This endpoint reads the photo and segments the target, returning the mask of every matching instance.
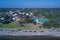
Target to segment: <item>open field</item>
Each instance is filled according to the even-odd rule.
[[[23,25],[22,28],[18,22],[11,22],[13,23],[6,24],[2,24],[0,27],[1,28],[11,28],[22,29],[29,29],[29,27],[26,23],[24,27]]]
[[[42,28],[44,27],[40,28],[39,29],[39,25],[35,25],[32,23],[25,24],[25,26],[21,26],[19,22],[16,21],[8,24],[2,24],[0,27],[1,28],[8,28],[19,29],[26,29],[37,30],[44,29],[48,29],[46,28]]]

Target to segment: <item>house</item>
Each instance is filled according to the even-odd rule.
[[[29,16],[29,13],[26,13],[27,16]]]
[[[18,16],[16,16],[15,19],[16,21],[20,21],[20,17]]]
[[[15,12],[9,11],[10,14],[13,14]]]
[[[12,20],[15,21],[15,18],[13,16]]]
[[[29,14],[30,20],[33,16],[33,12],[30,12]]]
[[[14,14],[13,13],[12,18],[14,21],[19,21],[20,19],[18,15],[19,14]]]
[[[33,17],[32,20],[36,22],[39,26],[42,26],[44,23],[50,21],[46,18],[41,18]]]

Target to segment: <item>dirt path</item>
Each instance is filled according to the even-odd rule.
[[[30,29],[37,30],[43,29],[46,30],[46,28],[42,28],[44,27],[40,28],[39,29],[39,25],[34,25],[33,23],[29,23]]]
[[[36,30],[40,29],[38,25],[33,25],[35,24],[31,23],[29,25],[31,29],[35,29]]]

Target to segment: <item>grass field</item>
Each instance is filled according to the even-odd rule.
[[[19,22],[11,22],[13,23],[6,24],[2,24],[0,27],[1,28],[12,28],[23,29],[29,29],[29,28],[28,24],[25,24],[25,26],[21,26]]]
[[[35,25],[32,23],[25,24],[24,26],[21,26],[19,22],[16,21],[11,23],[5,24],[0,25],[0,28],[10,28],[17,29],[28,30],[37,29],[35,30],[46,29],[44,28],[39,28],[39,25]]]

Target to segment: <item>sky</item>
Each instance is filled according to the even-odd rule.
[[[60,8],[60,0],[0,0],[0,8]]]

